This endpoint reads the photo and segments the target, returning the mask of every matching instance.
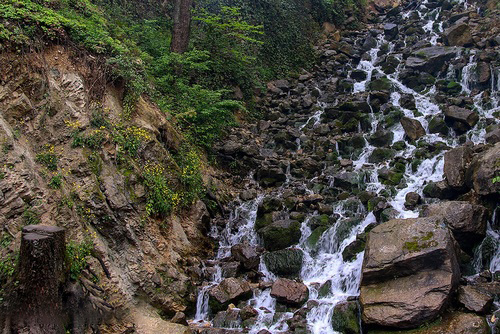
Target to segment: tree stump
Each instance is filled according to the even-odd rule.
[[[64,321],[62,313],[62,307],[61,284],[64,279],[65,239],[65,229],[53,226],[30,225],[23,228],[18,271],[18,285],[16,291],[17,298],[12,316],[12,324],[14,332],[27,333],[33,334],[64,333]]]

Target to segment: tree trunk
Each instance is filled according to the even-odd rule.
[[[62,310],[62,297],[60,291],[60,286],[64,277],[65,237],[65,229],[54,226],[30,225],[23,228],[19,261],[17,296],[16,306],[12,318],[12,325],[15,333],[28,329],[30,334],[64,333]]]
[[[175,0],[174,6],[173,19],[173,29],[170,50],[177,53],[183,53],[188,50],[190,29],[191,17],[191,9],[193,0]]]

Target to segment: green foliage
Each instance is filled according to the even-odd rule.
[[[88,265],[88,257],[91,256],[94,249],[94,245],[92,241],[88,236],[81,242],[76,242],[72,240],[66,246],[66,260],[69,270],[69,274],[71,279],[76,280],[80,277],[81,273]]]
[[[102,145],[106,139],[106,134],[104,130],[100,128],[91,131],[89,135],[85,136],[83,135],[77,130],[72,134],[73,140],[71,144],[72,148],[81,147],[87,147],[95,150],[100,149]]]
[[[6,284],[13,275],[17,266],[18,260],[18,254],[10,254],[1,258],[0,259],[0,287],[1,287]]]
[[[47,145],[49,144],[43,146],[43,152],[40,153],[36,155],[36,160],[37,162],[42,164],[46,167],[51,171],[56,171],[57,169],[58,158],[56,154],[55,153],[55,149],[53,145]]]
[[[62,179],[62,175],[61,174],[57,174],[53,176],[52,177],[50,181],[49,180],[48,186],[53,189],[60,189],[62,185],[63,181]]]
[[[167,180],[165,170],[162,166],[156,163],[148,163],[144,168],[142,176],[144,180],[144,184],[147,189],[147,196],[146,211],[148,215],[153,216],[155,215],[166,216],[179,205],[180,199],[179,194],[173,191],[171,186]]]
[[[151,137],[146,130],[135,126],[130,126],[126,127],[122,125],[118,125],[113,128],[112,134],[112,138],[117,145],[118,143],[120,152],[123,152],[132,157],[136,156],[143,143],[151,140]]]
[[[114,53],[123,53],[128,50],[125,45],[111,36],[107,26],[107,22],[99,9],[88,0],[78,0],[72,1],[60,0],[48,2],[44,1],[41,5],[38,1],[26,0],[5,0],[0,6],[0,42],[7,42],[17,44],[24,44],[39,37],[49,40],[64,39],[67,34],[76,42],[92,51],[99,53],[109,52]],[[4,24],[8,22],[15,24]]]
[[[189,206],[194,203],[195,200],[200,198],[205,191],[205,189],[201,173],[202,163],[200,159],[200,153],[196,151],[196,150],[185,145],[181,149],[179,153],[175,158],[177,163],[180,168],[180,182],[183,188],[183,191],[181,195],[181,204],[184,206]]]
[[[41,221],[39,214],[30,207],[28,206],[26,206],[23,212],[23,221],[25,225],[35,225],[40,223]]]

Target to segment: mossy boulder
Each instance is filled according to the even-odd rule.
[[[257,231],[259,235],[263,240],[264,246],[267,250],[272,251],[283,249],[293,245],[299,242],[301,235],[300,224],[298,221],[288,220],[280,220],[273,223]]]
[[[378,163],[386,161],[393,158],[395,156],[396,152],[395,150],[387,148],[376,148],[369,157],[368,162],[373,163]]]
[[[340,303],[335,306],[333,311],[332,318],[332,326],[334,330],[344,334],[360,334],[360,322],[358,317],[359,313],[359,307],[357,301],[346,301]]]
[[[315,228],[307,239],[307,241],[306,242],[309,247],[314,248],[317,244],[319,240],[325,231],[330,227],[326,226],[320,226],[316,228]]]
[[[390,91],[392,87],[392,83],[388,78],[384,77],[385,78],[376,79],[371,81],[368,86],[369,90],[374,91]]]

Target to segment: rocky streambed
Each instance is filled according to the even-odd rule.
[[[490,3],[474,3],[427,0],[420,2],[405,2],[393,7],[374,6],[377,12],[364,29],[332,34],[318,49],[322,62],[313,70],[293,79],[271,82],[259,103],[265,115],[264,120],[235,129],[217,148],[221,164],[240,176],[232,180],[242,190],[229,215],[212,226],[212,235],[219,243],[217,257],[204,264],[205,283],[199,288],[196,315],[190,326],[198,333],[371,333],[418,328],[417,333],[488,333],[497,329],[500,258],[498,209],[500,185],[497,181],[500,174],[500,50],[498,10]]]

